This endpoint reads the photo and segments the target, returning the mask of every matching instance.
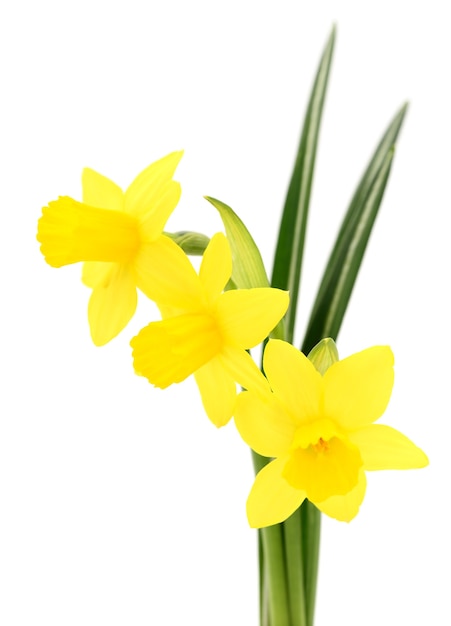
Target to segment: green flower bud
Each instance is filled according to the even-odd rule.
[[[328,368],[333,364],[339,360],[338,351],[335,343],[332,338],[324,338],[319,343],[314,346],[308,355],[308,359],[310,360],[321,375],[324,375]]]
[[[209,242],[209,238],[206,236],[200,233],[188,231],[181,231],[174,233],[164,232],[164,234],[175,242],[187,255],[196,256],[202,256]]]

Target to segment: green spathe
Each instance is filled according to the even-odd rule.
[[[320,374],[323,376],[329,367],[339,360],[338,351],[335,343],[332,338],[324,338],[319,343],[314,346],[308,355],[308,358],[312,363]]]
[[[217,209],[223,222],[232,253],[233,267],[231,278],[237,289],[245,289],[270,286],[261,255],[259,250],[248,230],[242,221],[230,207],[224,203],[211,197],[204,197]]]

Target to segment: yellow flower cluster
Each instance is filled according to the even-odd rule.
[[[258,453],[272,459],[257,476],[246,506],[250,526],[261,527],[281,522],[291,515],[306,498],[329,516],[349,522],[357,513],[366,489],[365,470],[421,468],[428,463],[426,455],[401,433],[387,426],[373,424],[384,413],[393,386],[393,355],[388,347],[374,347],[322,369],[285,341],[269,340],[264,353],[264,377],[248,352],[268,337],[288,309],[289,293],[273,288],[236,289],[224,291],[232,273],[232,258],[229,244],[222,232],[214,235],[204,253],[198,274],[181,248],[162,231],[180,196],[180,185],[172,179],[183,153],[174,152],[147,167],[124,192],[114,182],[90,169],[83,170],[83,202],[64,196],[46,206],[39,221],[37,238],[46,261],[54,268],[83,261],[82,281],[92,290],[87,311],[92,340],[98,346],[106,344],[125,328],[137,308],[137,288],[158,305],[162,319],[145,326],[131,342],[135,371],[163,389],[194,374],[208,418],[219,428],[233,417],[243,439]],[[237,394],[237,384],[245,390]]]

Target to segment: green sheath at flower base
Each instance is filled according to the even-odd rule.
[[[164,232],[163,234],[165,235],[175,242],[187,255],[196,256],[202,256],[206,249],[210,240],[208,237],[200,233],[189,231],[180,231],[174,233]]]
[[[264,527],[284,521],[307,499],[324,513],[340,521],[350,521],[357,514],[366,490],[365,470],[421,468],[429,464],[426,455],[405,436],[391,427],[374,423],[384,412],[391,394],[394,376],[392,351],[386,346],[375,346],[332,364],[322,376],[305,355],[288,343],[277,340],[269,340],[264,353],[264,370],[272,391],[264,395],[246,391],[239,395],[234,412],[236,425],[245,442],[261,455],[274,459],[258,473],[247,503],[249,524],[254,527]]]
[[[217,233],[211,240],[204,254],[198,276],[186,255],[177,262],[178,284],[169,285],[162,301],[169,303],[163,306],[158,302],[164,320],[150,324],[131,340],[135,371],[157,387],[164,388],[184,380],[194,373],[207,415],[216,426],[223,426],[231,419],[236,398],[236,383],[257,393],[268,392],[268,384],[247,351],[263,341],[285,313],[289,302],[288,293],[281,290],[269,288],[242,289],[223,292],[232,272],[232,259],[228,241],[222,233]]]
[[[248,230],[236,213],[227,205],[219,200],[206,196],[205,199],[209,201],[218,211],[223,222],[230,245],[232,256],[233,266],[231,279],[238,288],[270,287],[270,284],[264,266],[262,258],[259,250]]]
[[[226,288],[235,288],[242,289],[271,287],[270,285],[263,262],[261,254],[253,238],[245,225],[235,212],[225,203],[211,197],[204,197],[217,209],[223,222],[232,253],[232,273],[231,278]],[[271,332],[271,337],[278,338],[284,338],[284,320],[283,318]]]
[[[167,284],[178,284],[177,265],[184,252],[170,239],[162,234],[165,223],[176,206],[180,197],[180,185],[172,179],[183,152],[174,152],[146,167],[123,193],[114,182],[90,169],[83,169],[83,203],[68,197],[61,197],[44,208],[38,224],[37,238],[41,245],[41,253],[53,268],[84,261],[82,280],[92,291],[88,308],[88,316],[93,342],[97,345],[104,345],[117,335],[128,323],[137,308],[137,287],[152,300],[163,302]]]
[[[329,338],[324,338],[308,353],[308,358],[313,364],[317,370],[323,376],[329,367],[339,360],[337,347],[333,339]]]

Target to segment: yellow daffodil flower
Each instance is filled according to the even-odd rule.
[[[181,192],[179,183],[171,179],[182,156],[183,152],[174,152],[147,167],[124,192],[112,181],[90,169],[84,169],[82,177],[83,203],[68,197],[61,197],[43,209],[43,214],[38,223],[38,238],[44,258],[51,266],[56,267],[84,261],[82,281],[93,290],[89,301],[88,316],[93,342],[97,345],[104,345],[118,334],[127,324],[137,308],[137,287],[153,300],[158,300],[166,288],[166,283],[178,282],[178,275],[172,271],[180,258],[185,256],[179,247],[162,233],[165,224],[178,202]]]
[[[165,302],[172,298],[171,306],[160,306],[164,321],[150,323],[132,341],[135,372],[146,377],[156,387],[164,388],[182,381],[194,373],[207,415],[216,426],[222,426],[230,420],[236,398],[236,382],[247,389],[254,388],[270,391],[267,382],[246,350],[260,343],[277,324],[287,309],[289,300],[288,293],[277,289],[261,288],[223,291],[232,273],[232,258],[228,241],[222,233],[216,233],[204,253],[198,276],[187,258],[178,264],[179,284],[166,287],[168,291]]]
[[[257,453],[274,459],[258,473],[247,502],[248,521],[252,527],[264,527],[284,521],[297,509],[306,498],[316,505],[323,513],[342,521],[350,521],[357,514],[366,490],[365,470],[421,468],[428,464],[427,456],[405,436],[391,427],[374,423],[383,413],[389,401],[394,379],[392,350],[386,346],[373,347],[331,364],[322,376],[308,358],[290,344],[277,340],[269,340],[264,353],[264,370],[272,391],[265,394],[246,391],[239,394],[234,412],[236,425],[242,437]]]

